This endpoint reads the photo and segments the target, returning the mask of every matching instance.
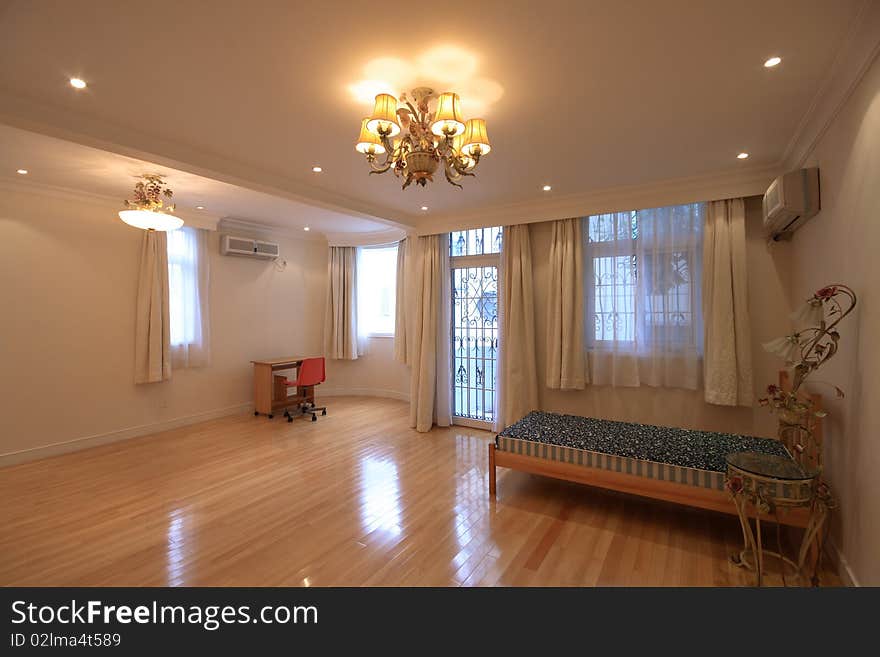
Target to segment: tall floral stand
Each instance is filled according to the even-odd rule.
[[[757,587],[763,585],[765,556],[769,555],[779,560],[783,583],[790,576],[797,578],[802,584],[808,582],[818,586],[818,571],[824,535],[823,528],[828,515],[828,506],[819,493],[818,471],[807,471],[790,458],[752,452],[740,452],[728,456],[727,486],[736,507],[743,533],[744,549],[731,557],[732,562],[755,572]],[[797,556],[790,557],[782,552],[778,514],[797,508],[809,508],[809,518]],[[776,519],[776,540],[779,551],[767,550],[763,529],[767,521]],[[808,559],[812,551],[815,556],[808,565]]]

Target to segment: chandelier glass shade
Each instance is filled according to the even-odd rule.
[[[166,204],[173,196],[172,190],[167,187],[162,175],[144,175],[134,188],[133,199],[124,201],[126,208],[118,213],[121,220],[127,224],[140,229],[160,231],[171,231],[179,229],[184,223],[182,219],[171,214],[175,208],[174,204]]]
[[[389,94],[376,95],[373,113],[362,120],[360,134],[356,143],[356,151],[365,155],[372,174],[391,171],[403,180],[403,189],[414,183],[424,187],[441,165],[447,182],[461,188],[459,181],[465,176],[474,176],[472,170],[478,165],[481,157],[489,153],[491,148],[484,119],[464,119],[458,94],[449,92],[436,95],[432,89],[421,87],[413,90],[410,95],[402,94],[399,101]],[[380,162],[378,155],[385,156]]]
[[[184,223],[182,219],[173,215],[163,212],[159,212],[147,210],[123,210],[118,213],[121,220],[127,224],[134,227],[146,230],[167,231],[171,231],[179,229]]]

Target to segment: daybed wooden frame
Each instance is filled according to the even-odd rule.
[[[496,468],[501,467],[640,496],[713,511],[736,515],[737,511],[729,494],[725,491],[694,486],[572,464],[497,450],[493,441],[488,447],[490,499],[495,499],[497,487]],[[809,509],[796,508],[787,510],[780,509],[779,520],[781,524],[804,528],[809,520]],[[813,395],[814,403],[819,404],[819,395]],[[784,385],[787,381],[787,373],[784,381],[780,375],[780,382]],[[816,432],[822,432],[817,420]]]

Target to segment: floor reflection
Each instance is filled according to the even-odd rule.
[[[389,460],[381,460],[374,458],[368,458],[361,462],[361,518],[364,528],[368,533],[378,529],[396,536],[401,533],[401,518],[399,481],[397,465]]]
[[[184,562],[186,550],[186,515],[182,509],[174,509],[169,514],[167,534],[166,563],[167,586],[180,586],[186,584],[184,576]]]

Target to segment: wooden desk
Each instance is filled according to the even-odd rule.
[[[252,361],[254,368],[254,393],[255,415],[263,414],[272,417],[275,409],[287,405],[287,399],[275,399],[273,393],[274,388],[273,381],[273,373],[282,370],[298,369],[304,359],[300,357],[289,357],[264,360],[256,360]]]

